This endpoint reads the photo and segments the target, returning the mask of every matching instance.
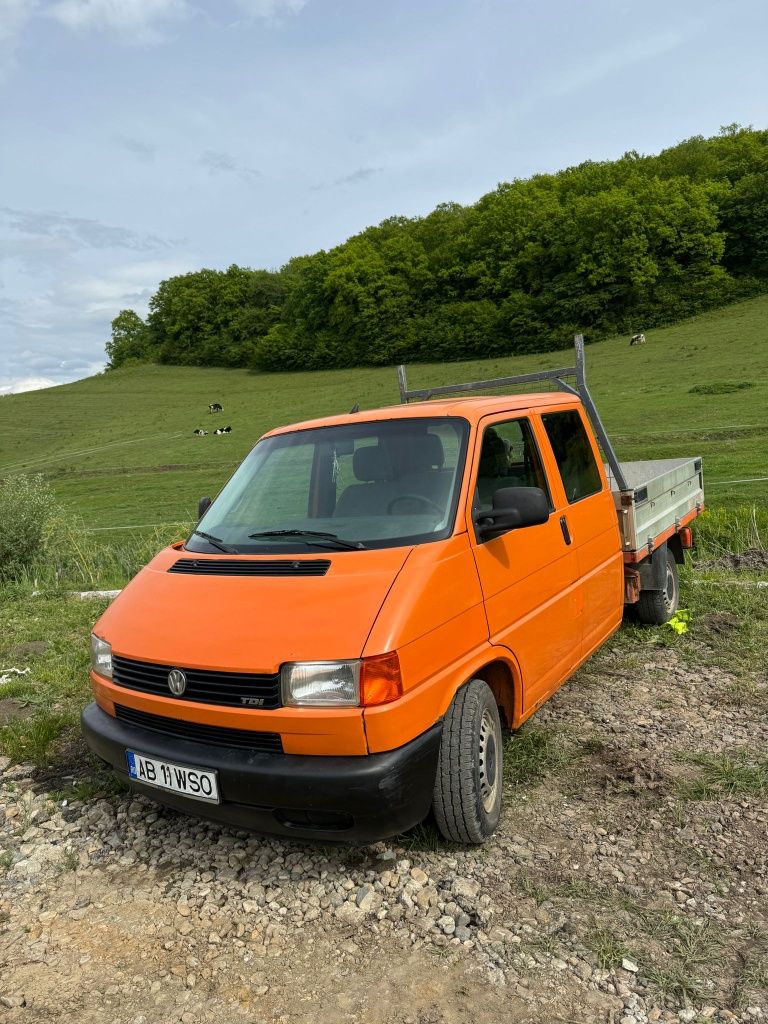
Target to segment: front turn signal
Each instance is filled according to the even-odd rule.
[[[403,690],[399,659],[396,651],[384,655],[365,658],[361,661],[360,684],[360,702],[362,706],[367,707],[385,704],[396,700],[402,696]]]

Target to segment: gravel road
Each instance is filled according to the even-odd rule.
[[[723,669],[686,666],[673,651],[649,647],[637,655],[618,648],[603,652],[535,716],[536,774],[523,783],[508,786],[500,831],[484,849],[439,846],[428,829],[404,840],[361,848],[317,847],[258,837],[183,817],[128,793],[66,803],[54,787],[67,782],[0,760],[0,1019],[13,1024],[60,1021],[139,1024],[257,1021],[434,1024],[463,1021],[643,1024],[647,1022],[768,1021],[768,799],[741,790],[693,800],[691,787],[705,770],[691,757],[728,755],[740,764],[768,756],[765,677],[739,688]]]

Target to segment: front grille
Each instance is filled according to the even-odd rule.
[[[175,699],[210,704],[271,710],[281,706],[279,674],[269,675],[224,672],[182,668],[187,681],[184,693]],[[118,686],[162,697],[173,697],[168,685],[168,675],[175,666],[153,664],[113,655],[113,683]]]
[[[255,751],[281,753],[283,748],[281,738],[279,734],[214,726],[151,714],[116,704],[115,711],[117,720],[168,736],[210,744],[247,749]]]
[[[324,576],[330,567],[330,561],[322,559],[304,560],[291,559],[267,560],[207,559],[180,558],[168,569],[169,573],[200,575],[219,575],[239,577],[262,576],[279,577]]]

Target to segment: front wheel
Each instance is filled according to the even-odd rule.
[[[443,837],[454,842],[478,844],[485,842],[493,833],[498,823],[501,811],[503,754],[501,725],[498,708],[492,692],[485,681],[474,678],[457,692],[444,718],[433,800],[433,809],[436,822]]]
[[[660,625],[669,621],[678,609],[680,593],[677,565],[671,551],[667,548],[664,584],[663,590],[641,590],[638,602],[636,606],[637,616],[642,623],[652,625]]]

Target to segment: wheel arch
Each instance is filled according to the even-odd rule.
[[[685,564],[684,550],[679,533],[676,533],[667,539],[667,546],[674,558],[676,563],[679,565]]]
[[[522,707],[522,683],[517,664],[507,655],[497,657],[479,668],[473,673],[472,678],[479,678],[486,682],[494,695],[501,714],[504,725],[510,730],[519,727]]]

